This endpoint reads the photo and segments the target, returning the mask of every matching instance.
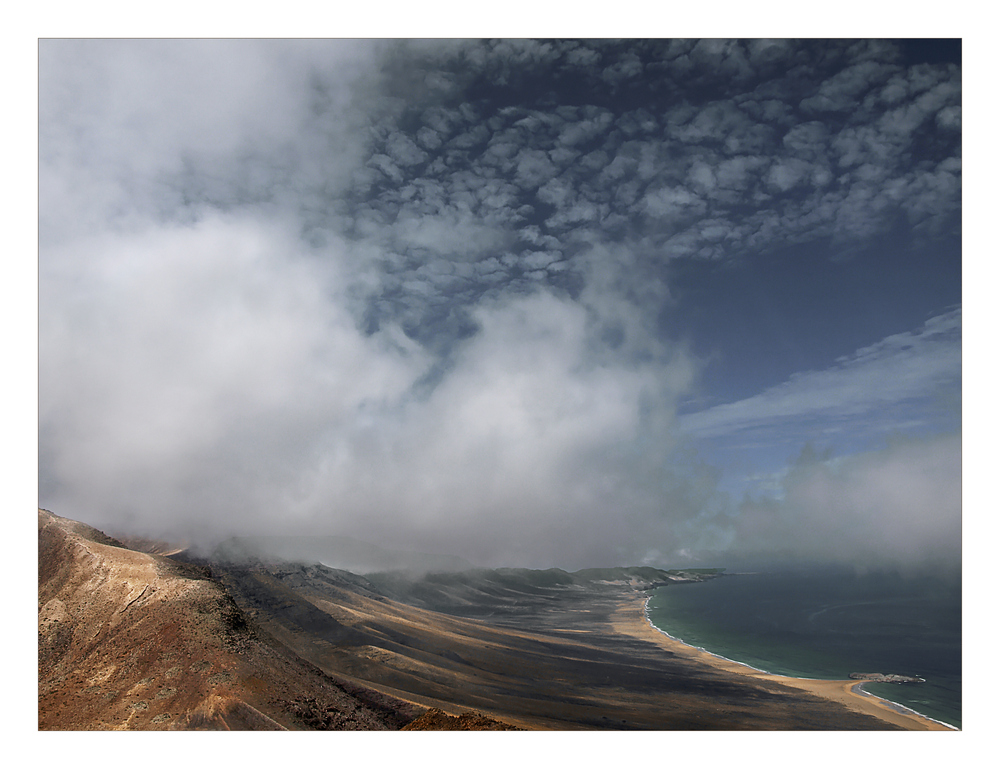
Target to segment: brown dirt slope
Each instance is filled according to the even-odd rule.
[[[287,729],[399,729],[421,710],[379,693],[334,679],[289,652],[253,626],[224,590],[203,569],[129,549],[91,527],[39,510],[38,650],[39,654],[39,730],[172,729],[268,730]]]

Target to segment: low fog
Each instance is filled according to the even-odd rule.
[[[776,497],[745,498],[739,506],[734,535],[740,546],[734,556],[743,562],[800,565],[812,563],[844,563],[864,568],[910,569],[917,566],[952,570],[961,562],[962,500],[961,476],[962,444],[960,433],[919,440],[900,440],[882,450],[835,459],[822,456],[808,444],[780,483],[781,493]]]
[[[443,168],[479,138],[442,139],[463,115],[471,126],[488,125],[473,103],[445,113],[461,82],[455,71],[429,71],[460,44],[313,43],[42,41],[40,46],[39,505],[106,530],[187,539],[208,546],[233,535],[344,535],[392,548],[453,554],[480,566],[711,565],[767,560],[878,563],[959,558],[961,438],[933,436],[834,460],[804,453],[783,478],[781,494],[731,499],[719,491],[719,471],[704,462],[677,423],[680,404],[697,396],[707,360],[693,353],[684,335],[661,328],[659,311],[677,301],[643,237],[600,238],[583,226],[601,211],[608,231],[619,232],[627,217],[557,186],[554,164],[581,152],[608,120],[579,110],[577,128],[553,133],[562,143],[508,162],[509,183],[488,186],[476,173],[454,172],[441,195],[404,176],[411,169]],[[625,172],[649,176],[639,160],[604,172],[619,198],[627,197]],[[707,212],[676,189],[659,218]],[[548,230],[518,207],[517,196],[537,188]],[[418,105],[425,127],[407,132],[406,98]],[[428,70],[422,81],[406,81],[408,55]],[[496,157],[513,158],[514,146],[491,142]],[[635,216],[651,215],[632,194]]]

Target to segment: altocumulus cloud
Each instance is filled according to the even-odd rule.
[[[236,532],[338,532],[460,553],[483,563],[582,566],[668,556],[702,541],[708,529],[733,542],[733,518],[718,517],[713,475],[676,460],[683,443],[676,406],[695,387],[702,362],[658,324],[661,310],[675,301],[664,266],[676,260],[727,260],[787,244],[829,240],[846,251],[903,219],[929,235],[955,231],[960,202],[960,74],[955,66],[905,67],[892,44],[875,42],[577,41],[43,41],[40,47],[40,460],[41,504],[99,525],[134,526],[210,539]],[[688,418],[703,430],[749,418],[738,406]],[[778,410],[799,389],[837,379],[805,376],[760,401]],[[859,358],[842,369],[870,370]]]

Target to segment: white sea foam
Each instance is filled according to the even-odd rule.
[[[928,716],[913,709],[901,704],[877,695],[864,689],[864,682],[860,682],[852,688],[866,696],[868,696],[886,703],[895,709],[917,715],[923,719],[928,720],[956,731],[961,731],[958,727]]]

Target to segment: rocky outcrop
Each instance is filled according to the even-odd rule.
[[[925,681],[921,678],[894,674],[872,673],[859,673],[855,672],[850,674],[850,678],[856,680],[869,681],[879,683],[919,683]]]
[[[475,711],[466,712],[459,716],[452,716],[437,708],[432,708],[406,726],[402,727],[402,731],[450,731],[454,730],[469,731],[500,731],[519,730],[519,728],[484,715]]]

